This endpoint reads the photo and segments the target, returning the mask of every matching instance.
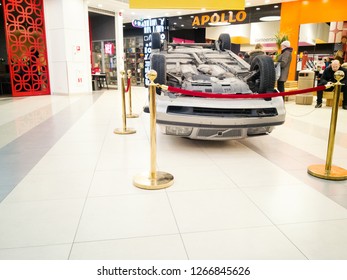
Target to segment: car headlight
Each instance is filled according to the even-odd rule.
[[[166,134],[170,135],[185,136],[189,136],[192,132],[193,128],[189,127],[185,127],[171,126],[167,126],[166,129]]]

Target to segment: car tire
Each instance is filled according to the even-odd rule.
[[[166,85],[167,84],[166,75],[166,59],[165,55],[158,53],[153,53],[151,56],[151,69],[156,71],[157,72],[157,76],[154,82],[162,85]],[[159,94],[161,93],[161,89],[159,88],[156,89],[157,94]]]
[[[226,33],[221,33],[223,34],[220,34],[218,41],[219,42],[220,50],[231,50],[231,40],[230,35]]]
[[[152,34],[152,38],[151,42],[152,44],[151,48],[154,50],[159,49],[160,51],[161,47],[161,40],[160,33],[156,32],[155,32],[153,33]]]
[[[251,63],[250,71],[256,71],[254,75],[248,80],[248,84],[252,92],[262,93],[273,92],[275,84],[275,70],[274,63],[271,57],[264,55],[255,56]]]

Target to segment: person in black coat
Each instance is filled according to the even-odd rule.
[[[347,69],[341,67],[340,62],[339,60],[333,60],[330,66],[325,69],[318,85],[325,85],[329,82],[333,83],[337,82],[335,78],[334,77],[335,71],[339,70],[343,71],[345,75],[343,79],[340,82],[345,85],[341,86],[341,90],[343,93],[343,109],[347,110],[347,85],[346,87],[347,81]],[[317,91],[317,103],[315,107],[315,108],[319,108],[322,107],[322,103],[323,91]],[[325,90],[326,91],[333,91],[335,87],[331,87]]]

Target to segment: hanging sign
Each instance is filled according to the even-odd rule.
[[[132,9],[191,9],[195,9],[200,10],[198,9],[204,8],[208,10],[222,10],[226,9],[235,10],[244,10],[245,6],[245,0],[217,0],[219,1],[213,0],[177,0],[171,1],[153,0],[149,1],[137,0],[129,0],[129,7]]]

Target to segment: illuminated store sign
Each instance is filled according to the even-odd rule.
[[[115,51],[115,47],[113,43],[105,43],[104,47],[105,51],[105,54],[114,55]]]
[[[194,27],[200,26],[204,26],[207,24],[228,23],[226,24],[237,23],[244,23],[247,17],[247,15],[246,11],[240,11],[236,12],[230,11],[228,12],[224,12],[218,13],[216,12],[211,15],[212,14],[204,14],[195,16],[193,20],[192,25]]]
[[[144,26],[144,21],[142,20],[138,20],[136,19],[132,21],[132,26],[136,28],[143,28]]]
[[[145,85],[148,86],[149,84],[149,80],[146,76],[147,72],[150,70],[150,58],[152,43],[152,33],[156,32],[160,33],[161,41],[167,40],[167,19],[165,18],[158,18],[154,19],[147,19],[143,20],[144,36],[144,61],[145,81]]]

